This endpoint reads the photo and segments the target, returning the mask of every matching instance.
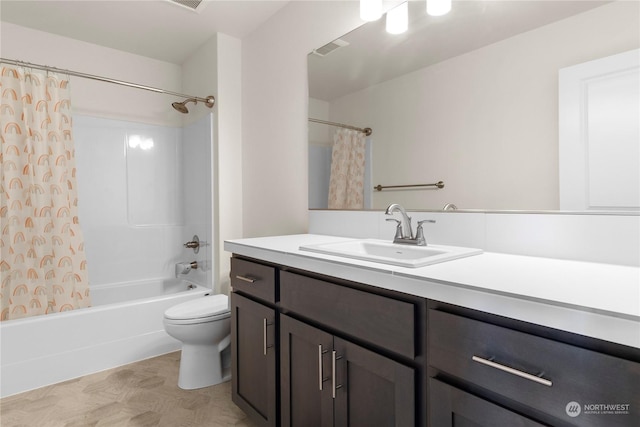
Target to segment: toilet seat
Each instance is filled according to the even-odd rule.
[[[217,295],[207,296],[175,305],[166,310],[164,314],[164,319],[173,324],[189,324],[210,322],[230,317],[230,311],[228,303],[228,297],[222,293]]]

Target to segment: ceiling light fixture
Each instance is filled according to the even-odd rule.
[[[387,12],[386,19],[386,32],[393,34],[400,34],[405,32],[408,28],[408,2],[405,2],[391,10]]]
[[[382,0],[360,0],[360,16],[362,20],[367,21],[375,21],[379,19],[382,15]]]
[[[451,0],[426,0],[426,10],[428,15],[433,16],[441,16],[447,14],[451,10],[452,4]]]

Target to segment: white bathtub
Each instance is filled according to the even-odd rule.
[[[155,280],[91,287],[93,307],[68,312],[0,322],[1,369],[0,374],[0,398],[11,395],[174,351],[180,349],[180,342],[167,335],[163,326],[163,313],[170,306],[211,293],[210,289],[184,281],[159,279]]]

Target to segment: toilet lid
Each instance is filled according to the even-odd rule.
[[[184,320],[211,317],[228,314],[230,310],[228,304],[228,297],[222,293],[217,295],[207,296],[181,303],[169,308],[165,312],[165,318],[176,320]]]

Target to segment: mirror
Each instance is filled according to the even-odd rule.
[[[384,209],[389,203],[400,203],[407,209],[440,210],[448,203],[455,204],[459,209],[553,211],[561,209],[559,142],[559,70],[640,47],[640,13],[638,2],[544,1],[454,1],[452,11],[441,18],[426,15],[423,1],[410,1],[409,6],[409,31],[396,36],[385,32],[385,18],[364,25],[309,54],[309,117],[374,130],[369,139],[371,161],[366,168],[371,171],[370,204],[363,208]],[[336,127],[309,122],[310,208],[326,208],[332,140]],[[372,190],[375,185],[389,186],[434,183],[444,181],[444,188],[431,187]],[[638,211],[635,206],[623,207],[614,210]],[[609,166],[616,170],[615,160]]]

